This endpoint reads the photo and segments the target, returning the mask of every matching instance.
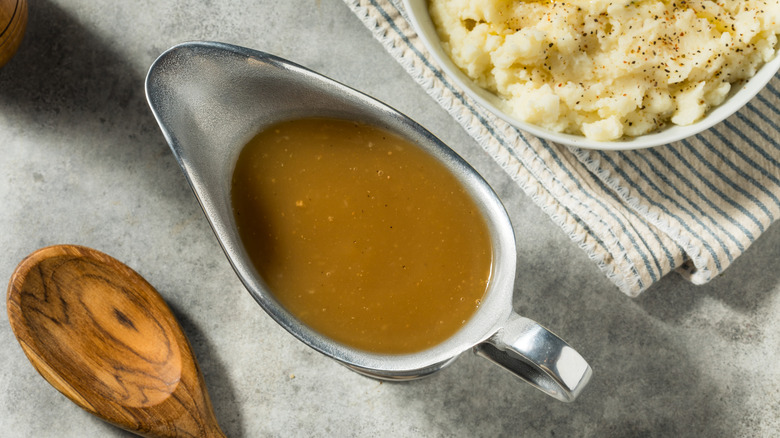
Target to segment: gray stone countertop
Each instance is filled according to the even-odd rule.
[[[201,365],[219,422],[229,437],[385,437],[488,437],[777,436],[780,426],[780,228],[775,224],[721,276],[698,288],[671,274],[635,300],[622,295],[581,251],[519,189],[491,158],[403,71],[340,0],[167,1],[41,0],[29,2],[29,27],[20,51],[0,72],[0,278],[7,280],[20,259],[40,247],[60,243],[75,243],[99,249],[129,264],[159,290],[179,319]],[[382,383],[355,374],[297,341],[262,312],[234,274],[144,101],[143,78],[152,61],[168,47],[189,40],[215,40],[263,50],[291,60],[376,97],[412,117],[450,145],[489,181],[509,210],[518,240],[519,272],[514,301],[515,309],[551,328],[583,354],[594,368],[594,378],[579,399],[571,404],[559,403],[470,352],[432,378],[406,383]],[[38,375],[17,345],[4,310],[0,315],[0,437],[104,437],[129,435],[80,410]]]

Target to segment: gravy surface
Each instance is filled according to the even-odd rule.
[[[444,341],[462,327],[478,307],[491,275],[492,251],[486,221],[469,195],[443,165],[419,148],[386,131],[360,123],[331,119],[302,119],[280,123],[261,132],[245,146],[238,159],[233,177],[231,195],[239,234],[254,265],[278,301],[297,318],[316,331],[340,343],[366,351],[393,354],[417,352]]]

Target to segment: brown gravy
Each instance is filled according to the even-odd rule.
[[[490,277],[492,253],[486,222],[474,202],[451,173],[432,156],[395,135],[365,124],[333,119],[304,119],[279,123],[258,134],[240,153],[233,176],[231,194],[238,231],[250,258],[278,301],[291,313],[314,330],[342,344],[371,352],[395,354],[416,352],[438,344],[458,331],[477,309]]]

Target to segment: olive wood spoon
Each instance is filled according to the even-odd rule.
[[[112,257],[90,248],[68,245],[41,248],[23,260],[12,275],[8,288],[7,308],[12,329],[27,357],[42,376],[59,391],[87,411],[117,426],[142,436],[153,437],[225,437],[217,423],[204,381],[188,341],[171,311],[156,290],[137,273]]]
[[[28,14],[27,0],[0,0],[0,68],[10,60],[21,44],[27,26]]]

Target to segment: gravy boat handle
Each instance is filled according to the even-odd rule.
[[[496,363],[550,396],[565,402],[572,402],[587,384],[592,374],[592,369],[581,355],[560,338],[534,321],[512,312],[506,323],[491,337],[474,347],[475,353]]]

